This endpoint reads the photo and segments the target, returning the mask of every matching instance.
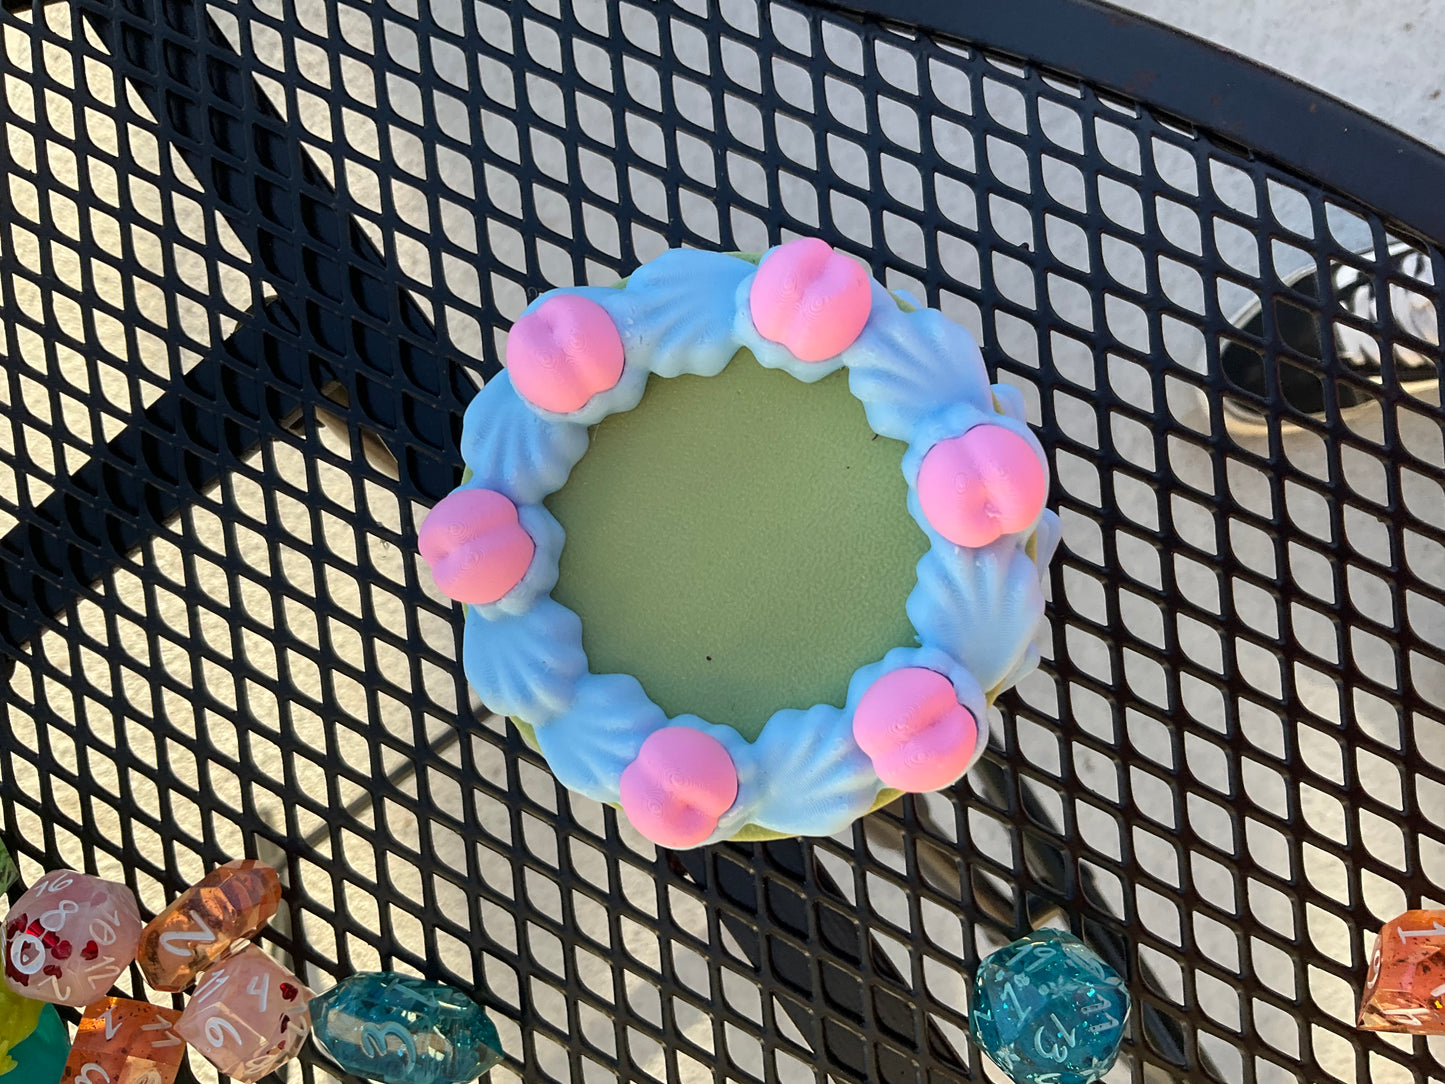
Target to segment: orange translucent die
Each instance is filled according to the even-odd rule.
[[[226,1075],[247,1082],[256,1082],[296,1055],[312,1031],[309,1002],[313,994],[299,979],[252,944],[223,960],[207,972],[186,1005],[176,1028],[178,1034]]]
[[[1402,1032],[1424,1035],[1445,1035],[1445,910],[1416,910],[1406,912],[1384,925],[1376,943],[1367,976],[1357,1026],[1365,1030]]]
[[[173,1084],[185,1058],[186,1046],[174,1029],[181,1013],[145,1002],[107,996],[89,1006],[81,1020],[75,1040],[59,1084]]]
[[[160,991],[179,992],[190,986],[200,974],[224,956],[236,942],[253,938],[276,913],[282,895],[277,871],[264,863],[253,860],[235,860],[218,867],[192,886],[148,924],[142,932],[136,958],[150,986]]]

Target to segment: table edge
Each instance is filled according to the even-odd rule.
[[[1385,218],[1438,245],[1445,242],[1445,154],[1328,93],[1188,33],[1144,17],[1087,0],[814,0],[815,5],[938,33],[1096,84],[1205,128],[1371,208]]]

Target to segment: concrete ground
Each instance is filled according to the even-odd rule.
[[[1445,54],[1445,2],[1439,0],[1114,0],[1113,5],[1203,38],[1331,94],[1437,148],[1445,149],[1445,68],[1438,59]]]

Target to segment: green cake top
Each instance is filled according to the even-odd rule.
[[[929,541],[910,517],[899,514],[908,494],[901,468],[904,444],[873,434],[841,371],[808,386],[741,353],[716,377],[651,378],[639,406],[610,416],[593,428],[589,449],[563,488],[544,502],[567,533],[554,597],[582,618],[583,644],[593,672],[632,674],[668,716],[686,713],[729,723],[751,741],[776,709],[826,703],[842,707],[852,672],[896,647],[917,642],[904,607]]]

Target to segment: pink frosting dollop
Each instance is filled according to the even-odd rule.
[[[781,245],[763,260],[751,286],[749,305],[754,326],[762,337],[781,344],[802,362],[818,362],[833,358],[856,341],[867,321],[871,305],[869,278],[862,266],[817,238],[802,238]]]
[[[720,818],[736,800],[739,783],[735,767],[723,744],[709,735],[686,727],[670,726],[654,732],[645,740],[635,760],[622,773],[620,783],[621,805],[629,820],[645,837],[662,846],[673,848],[695,847],[708,839],[716,829]]]
[[[855,712],[853,726],[855,740],[872,761],[881,781],[888,787],[908,792],[925,792],[945,787],[959,778],[971,762],[979,732],[973,714],[959,703],[953,683],[943,674],[922,667],[907,667],[888,673],[873,683],[862,697]]]
[[[451,599],[468,604],[489,604],[497,601],[518,585],[528,570],[536,549],[533,540],[520,523],[516,506],[504,494],[484,489],[460,489],[450,494],[433,507],[419,530],[418,549],[429,565],[438,588]]]
[[[984,424],[973,427],[960,436],[941,441],[927,452],[919,471],[917,487],[921,508],[929,523],[946,539],[960,546],[977,547],[988,545],[1003,535],[1027,529],[1037,519],[1044,506],[1048,484],[1045,468],[1026,439],[1003,425]]]
[[[548,299],[513,325],[507,340],[506,365],[516,392],[533,405],[559,414],[580,410],[595,395],[616,386],[623,373],[624,350],[619,331],[605,309],[595,302],[575,295],[563,295]]]

